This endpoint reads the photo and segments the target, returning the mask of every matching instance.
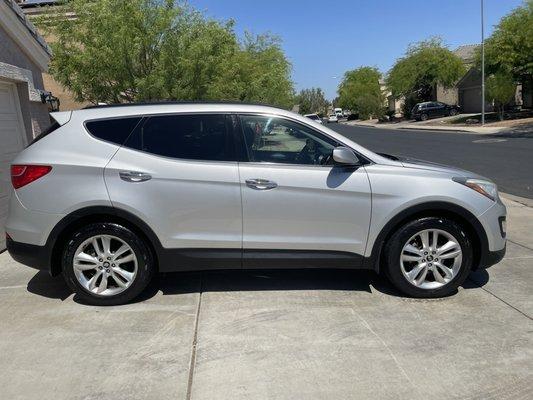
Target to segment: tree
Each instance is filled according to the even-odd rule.
[[[504,115],[505,105],[511,101],[516,92],[516,83],[511,73],[499,72],[489,76],[486,82],[487,98],[490,100],[494,101],[495,105],[498,110],[500,120],[504,120]]]
[[[299,104],[299,113],[304,114],[316,113],[322,115],[327,113],[327,109],[329,102],[325,99],[324,92],[319,88],[312,88],[310,89],[305,89],[301,90],[296,99],[296,103]]]
[[[520,81],[523,77],[533,75],[533,0],[527,0],[523,6],[517,8],[508,15],[502,18],[496,27],[492,35],[485,41],[485,48],[486,70],[488,74],[501,73],[512,74],[515,79]],[[477,55],[477,62],[478,66],[481,64],[480,50]]]
[[[392,93],[396,98],[404,96],[410,99],[410,102],[431,101],[433,96],[436,85],[439,84],[446,88],[450,88],[465,74],[466,70],[461,59],[444,46],[440,38],[433,38],[409,46],[404,56],[397,61],[389,72],[386,81],[387,86]]]
[[[37,20],[38,25],[49,32],[56,40],[51,44],[53,52],[50,71],[55,79],[70,90],[79,101],[115,103],[166,99],[173,100],[228,100],[259,101],[286,107],[292,106],[293,84],[290,78],[291,66],[281,48],[279,39],[268,35],[247,35],[241,42],[233,31],[234,21],[222,22],[210,19],[183,3],[177,3],[173,0],[95,0],[90,2],[83,0],[69,0],[66,5],[77,15],[75,19],[59,19]]]
[[[354,113],[358,113],[360,119],[368,119],[370,116],[379,117],[383,116],[385,99],[380,85],[381,73],[375,68],[366,66],[346,72],[338,88],[339,98],[338,103],[342,108],[351,110]]]

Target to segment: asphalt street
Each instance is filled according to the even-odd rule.
[[[496,182],[501,192],[528,198],[533,198],[533,133],[503,133],[495,135],[484,135],[450,132],[403,130],[389,130],[378,128],[346,125],[342,124],[328,124],[327,126],[373,151],[415,158],[454,166],[477,173],[491,179]]]

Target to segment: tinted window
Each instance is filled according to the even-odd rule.
[[[100,139],[120,145],[124,143],[130,134],[141,119],[141,117],[130,117],[126,118],[118,118],[103,120],[86,121],[86,128],[92,135]]]
[[[336,141],[310,128],[295,122],[281,118],[265,116],[253,116],[241,115],[243,132],[249,160],[253,162],[268,162],[311,165],[325,165],[333,163],[331,157],[334,148],[338,145]]]
[[[126,146],[161,156],[184,159],[223,161],[235,161],[234,147],[231,135],[226,126],[226,119],[224,115],[210,115],[171,115],[150,117],[131,137]]]

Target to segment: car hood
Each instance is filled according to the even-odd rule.
[[[476,173],[455,167],[445,165],[428,161],[412,158],[399,156],[395,156],[379,153],[383,156],[397,161],[401,163],[404,166],[402,167],[428,170],[445,173],[455,176],[460,177],[464,177],[482,179],[488,179]]]
[[[458,177],[465,177],[470,178],[483,179],[487,180],[487,178],[473,172],[459,168],[445,165],[417,159],[406,158],[399,160],[404,167],[411,168],[415,168],[428,170],[445,173]]]

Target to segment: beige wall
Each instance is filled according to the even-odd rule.
[[[436,101],[438,101],[451,105],[457,105],[459,100],[458,97],[458,91],[457,87],[449,88],[451,89],[446,89],[440,85],[437,85],[436,92]]]

